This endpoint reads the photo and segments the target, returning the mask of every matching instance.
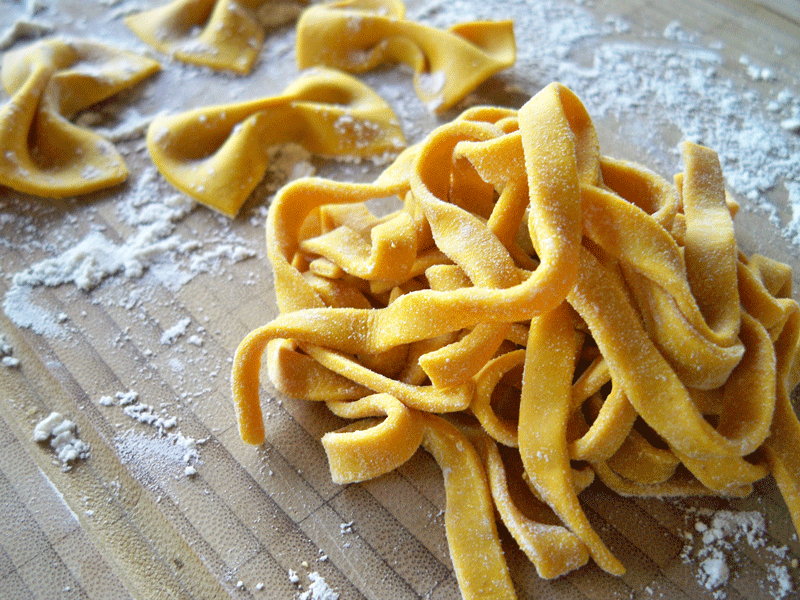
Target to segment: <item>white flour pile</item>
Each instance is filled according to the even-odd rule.
[[[41,287],[54,287],[71,284],[81,291],[90,292],[107,280],[115,278],[122,284],[141,279],[148,273],[165,287],[176,290],[199,273],[218,271],[223,266],[255,256],[257,252],[236,236],[230,234],[219,240],[203,241],[187,238],[176,232],[177,225],[195,209],[195,202],[183,194],[176,193],[160,176],[154,167],[150,167],[135,179],[128,193],[123,193],[117,211],[124,226],[132,230],[127,238],[116,241],[104,232],[105,226],[98,226],[56,256],[35,263],[12,276],[12,284],[3,301],[3,308],[11,320],[19,327],[28,327],[40,334],[50,337],[63,336],[66,332],[57,315],[50,314],[36,303],[35,290]]]
[[[328,585],[323,577],[318,572],[312,572],[307,574],[310,582],[305,591],[300,592],[297,596],[297,600],[339,600],[339,593],[334,590]],[[300,578],[295,571],[289,570],[288,574],[290,583],[300,586]]]
[[[58,412],[51,412],[48,416],[37,423],[33,432],[33,440],[37,442],[48,442],[64,470],[69,470],[76,461],[86,459],[89,455],[90,447],[78,437],[76,424]]]
[[[682,552],[683,560],[696,565],[696,580],[717,599],[722,600],[727,597],[726,589],[736,571],[736,567],[743,559],[742,549],[746,546],[753,550],[761,550],[761,554],[767,558],[764,591],[776,600],[787,599],[794,590],[794,582],[789,569],[797,567],[797,560],[790,557],[789,547],[771,544],[763,514],[756,512],[740,512],[728,510],[710,511],[699,511],[693,530],[685,533],[687,542]]]
[[[138,392],[131,390],[123,392],[116,392],[114,396],[101,396],[98,401],[101,406],[109,407],[118,406],[122,408],[123,413],[135,421],[152,427],[155,431],[154,435],[143,434],[130,430],[116,438],[114,442],[123,462],[129,463],[143,460],[153,472],[163,472],[164,468],[175,471],[176,467],[187,477],[197,474],[196,466],[200,461],[199,447],[206,443],[207,439],[198,439],[183,435],[178,428],[178,418],[167,414],[166,406],[158,410],[154,406],[140,401]],[[154,458],[161,459],[154,463]]]
[[[0,334],[0,365],[9,368],[19,367],[20,363],[19,359],[13,356],[13,348],[6,338],[6,337]]]

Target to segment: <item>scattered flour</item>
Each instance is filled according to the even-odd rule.
[[[298,594],[298,600],[338,600],[339,594],[330,587],[328,585],[323,577],[316,572],[310,572],[308,576],[310,583],[307,590]],[[299,578],[295,572],[290,570],[290,581],[296,584],[299,582]]]
[[[54,451],[64,470],[68,470],[78,460],[86,459],[89,455],[90,446],[78,438],[76,424],[60,413],[53,411],[45,418],[37,423],[33,432],[33,440],[39,442],[47,442]]]
[[[0,364],[7,368],[12,368],[19,367],[20,363],[19,359],[13,356],[13,348],[4,336],[0,333]]]
[[[169,328],[163,331],[159,342],[163,345],[171,345],[179,338],[185,335],[188,327],[191,323],[191,318],[185,317]]]
[[[699,518],[694,524],[693,530],[686,533],[686,543],[681,554],[684,562],[697,564],[696,580],[717,599],[721,600],[727,597],[726,589],[733,574],[733,568],[740,559],[739,548],[744,544],[755,550],[762,549],[772,562],[767,564],[766,591],[776,600],[784,600],[794,589],[794,583],[789,571],[789,566],[793,565],[788,547],[771,545],[763,515],[758,512],[740,512],[729,510],[700,511]]]
[[[12,282],[3,300],[3,309],[16,326],[29,328],[45,337],[64,337],[65,329],[54,314],[37,304],[34,290],[43,287],[56,287],[70,284],[84,292],[91,292],[105,281],[118,276],[124,281],[139,280],[148,272],[169,289],[180,287],[200,273],[214,272],[226,264],[232,264],[256,256],[256,252],[231,235],[217,242],[187,241],[175,232],[176,225],[191,213],[195,206],[194,201],[183,194],[177,194],[163,181],[155,168],[151,167],[139,176],[129,193],[125,194],[118,208],[120,216],[125,224],[133,229],[132,235],[118,242],[114,241],[98,228],[90,230],[84,237],[55,256],[40,261],[12,275]]]
[[[98,401],[102,406],[110,407],[116,404],[123,408],[123,413],[135,421],[150,426],[156,430],[156,436],[146,436],[129,431],[115,440],[115,444],[124,461],[141,460],[149,465],[154,462],[160,464],[169,464],[175,467],[180,467],[184,476],[190,477],[197,474],[196,465],[201,461],[198,447],[208,442],[207,438],[200,439],[184,436],[178,429],[178,417],[166,415],[166,409],[158,411],[151,405],[139,401],[139,393],[133,390],[122,392],[116,392],[114,396],[105,395],[100,397]]]
[[[341,523],[340,526],[340,533],[341,535],[350,534],[354,532],[353,527],[354,521],[349,521],[351,522]]]
[[[10,368],[15,368],[20,366],[20,361],[16,357],[10,356],[4,356],[0,359],[0,363],[3,367]]]

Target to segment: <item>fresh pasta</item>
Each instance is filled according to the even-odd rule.
[[[38,196],[59,198],[90,193],[119,184],[127,178],[128,172],[124,159],[109,141],[87,128],[74,124],[69,120],[87,108],[133,86],[159,70],[159,63],[149,58],[90,41],[52,38],[4,54],[0,76],[10,99],[0,110],[0,184],[22,192]]]
[[[297,25],[296,57],[299,68],[322,65],[356,73],[366,72],[386,63],[403,63],[414,69],[414,86],[419,97],[434,111],[441,112],[451,108],[492,75],[514,64],[516,53],[512,21],[485,21],[461,23],[444,31],[405,19],[405,5],[399,0],[339,0],[310,6],[302,13]]]
[[[162,6],[130,15],[125,20],[126,24],[141,40],[160,51],[185,62],[218,70],[228,70],[245,75],[251,71],[264,42],[266,24],[281,23],[271,13],[287,21],[296,16],[277,0],[174,0]]]
[[[431,453],[445,474],[447,536],[455,572],[464,599],[515,597],[497,537],[495,512],[544,578],[558,577],[592,560],[609,573],[622,575],[624,568],[586,518],[578,494],[596,478],[616,493],[635,496],[748,495],[757,481],[771,474],[776,479],[796,526],[800,529],[800,427],[788,397],[800,378],[798,305],[791,297],[790,268],[760,255],[747,257],[737,248],[733,220],[737,206],[725,193],[720,163],[713,151],[690,142],[683,143],[684,171],[671,182],[635,163],[602,157],[592,121],[575,93],[558,83],[547,86],[518,111],[489,107],[472,108],[405,151],[370,185],[309,178],[286,185],[277,195],[267,220],[267,243],[280,315],[242,340],[233,363],[232,390],[242,440],[257,445],[265,439],[258,393],[261,358],[266,351],[270,380],[283,393],[322,402],[351,424],[322,438],[335,482],[357,482],[391,471],[422,447]],[[402,208],[381,217],[364,207],[370,199],[395,197]]]
[[[147,144],[153,162],[165,178],[176,187],[205,205],[233,218],[264,176],[271,159],[270,149],[291,142],[299,144],[314,155],[359,158],[396,154],[405,147],[405,141],[397,119],[388,104],[366,85],[343,73],[325,69],[310,69],[278,95],[234,104],[203,107],[176,115],[168,115],[155,118],[148,129]]]

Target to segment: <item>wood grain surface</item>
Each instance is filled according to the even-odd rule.
[[[232,240],[256,252],[252,259],[195,269],[188,281],[170,283],[168,275],[126,278],[118,273],[87,293],[71,285],[37,288],[31,302],[58,316],[64,336],[41,335],[0,313],[0,331],[13,347],[19,368],[0,368],[0,598],[179,599],[253,598],[292,599],[308,587],[310,573],[319,573],[342,600],[459,599],[443,529],[445,502],[440,470],[423,450],[396,472],[365,484],[342,486],[332,484],[319,437],[341,424],[321,406],[280,396],[264,379],[266,443],[258,448],[244,445],[238,437],[229,390],[230,360],[242,336],[276,314],[263,242],[264,209],[250,202],[243,217],[230,221],[201,207],[176,224],[176,233],[211,249]],[[726,508],[760,511],[768,519],[770,548],[787,546],[791,556],[800,557],[800,544],[774,484],[767,479],[748,499],[672,501],[621,498],[594,486],[581,495],[589,518],[629,571],[621,578],[610,577],[592,564],[556,581],[543,581],[505,532],[504,549],[520,599],[712,598],[697,581],[697,565],[680,557],[698,510]],[[600,0],[578,3],[601,24],[610,15],[624,18],[644,44],[666,44],[661,32],[675,20],[704,47],[713,41],[723,61],[719,74],[768,98],[785,89],[800,99],[800,4],[793,0],[752,2],[704,1]],[[13,287],[13,275],[62,251],[92,229],[119,243],[133,233],[118,209],[150,167],[141,136],[121,143],[132,172],[131,182],[117,189],[70,201],[37,200],[0,187],[1,297]],[[279,92],[293,74],[292,47],[276,48],[267,37],[267,58],[248,78],[216,74],[163,58],[164,72],[125,99],[143,115],[212,103]],[[42,1],[58,34],[92,37],[144,49],[122,23],[120,10],[131,2]],[[180,447],[151,426],[133,422],[118,404],[103,405],[99,398],[133,390],[160,415],[177,417],[180,434],[200,441],[195,475],[187,476]],[[76,422],[80,438],[91,446],[90,457],[65,472],[47,447],[32,440],[34,424],[53,410]],[[800,274],[800,249],[781,236],[774,220],[744,204],[737,220],[742,247],[786,261]],[[768,551],[739,545],[734,575],[724,593],[730,600],[772,597],[764,578],[773,558]],[[627,140],[606,118],[597,122],[604,149],[627,158],[650,138]],[[378,172],[376,166],[315,162],[320,174],[368,180]],[[417,109],[401,116],[411,139],[422,137],[438,123],[434,117]],[[753,82],[742,76],[741,55],[778,73],[777,80]],[[160,342],[163,332],[190,317],[188,335],[170,346]],[[11,22],[23,2],[0,2],[0,28]],[[527,81],[516,95],[527,98],[548,82]],[[774,196],[780,218],[790,219],[790,209],[778,193]],[[495,101],[492,86],[483,86],[476,101]],[[285,79],[278,68],[266,60],[285,60]],[[386,75],[407,80],[407,72]],[[799,583],[800,570],[789,569]],[[193,333],[199,343],[185,341]]]

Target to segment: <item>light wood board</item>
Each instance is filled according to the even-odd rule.
[[[445,502],[440,472],[430,456],[421,451],[395,473],[364,484],[341,487],[331,483],[319,437],[340,424],[320,406],[279,396],[264,382],[267,442],[256,449],[239,441],[229,390],[230,358],[244,335],[276,314],[263,242],[264,211],[250,203],[243,217],[231,222],[201,207],[176,224],[176,234],[212,249],[231,239],[257,251],[257,257],[196,273],[190,281],[171,287],[153,275],[129,280],[118,273],[88,293],[69,285],[37,289],[31,301],[62,317],[65,337],[42,336],[0,314],[0,332],[11,342],[21,367],[0,370],[0,598],[182,599],[247,598],[291,599],[308,586],[308,573],[318,572],[343,600],[458,599],[443,527]],[[800,546],[775,486],[766,480],[752,497],[741,501],[701,500],[684,503],[623,499],[593,487],[582,496],[587,513],[629,571],[621,579],[608,576],[592,564],[557,581],[543,582],[505,533],[506,554],[520,598],[711,598],[696,581],[697,564],[683,562],[684,532],[694,521],[687,508],[757,510],[767,517],[771,546],[787,545],[793,556],[800,556]],[[769,98],[784,88],[800,98],[800,13],[797,2],[599,0],[582,6],[601,24],[609,14],[625,18],[639,43],[674,44],[660,34],[676,19],[701,47],[713,42],[723,62],[720,75]],[[69,247],[92,228],[119,242],[132,234],[117,209],[150,166],[141,138],[123,142],[133,179],[120,189],[73,201],[34,200],[0,188],[2,208],[0,297],[9,292],[14,274]],[[273,46],[287,35],[276,32],[264,61],[285,60],[285,70],[263,62],[248,78],[215,74],[164,58],[164,72],[127,99],[142,115],[153,114],[165,106],[172,110],[279,92],[294,72],[292,49]],[[132,3],[63,1],[43,2],[55,10],[56,33],[97,38],[134,48],[144,48],[122,24],[119,10]],[[103,406],[99,398],[132,389],[165,415],[178,417],[181,434],[202,440],[196,476],[184,476],[184,463],[169,439],[127,417],[119,406]],[[90,458],[64,473],[47,447],[31,441],[34,424],[51,411],[59,411],[77,423],[79,436],[91,446]],[[763,213],[749,211],[745,202],[738,222],[742,246],[789,262],[798,274],[800,249],[784,239]],[[739,547],[727,598],[770,598],[769,587],[762,582],[772,559],[767,551],[744,546]],[[411,139],[420,138],[438,122],[407,98],[401,116]],[[624,155],[647,141],[627,140],[609,119],[599,121],[601,140]],[[371,165],[336,165],[317,160],[320,173],[367,180],[378,171]],[[738,59],[743,55],[779,74],[774,81],[748,82]],[[172,345],[160,344],[161,333],[187,317],[192,318],[188,334]],[[528,82],[515,97],[531,96],[547,81]],[[2,2],[3,26],[22,2]],[[392,76],[413,96],[407,72],[397,69]],[[474,101],[496,100],[488,84]],[[298,573],[300,588],[288,578],[290,570]],[[587,53],[597,39],[579,43]],[[200,345],[186,342],[191,334],[199,335]],[[503,2],[497,2],[497,18],[503,17]]]

